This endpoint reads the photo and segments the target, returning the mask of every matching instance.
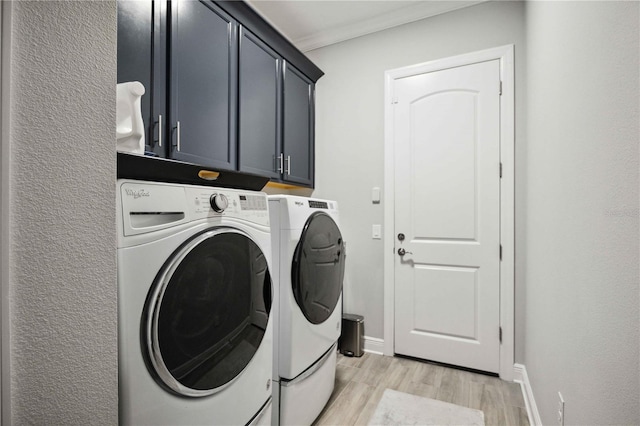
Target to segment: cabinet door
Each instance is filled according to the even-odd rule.
[[[278,123],[280,119],[280,75],[281,59],[274,51],[248,31],[241,27],[240,32],[239,67],[239,171],[255,173],[278,179],[282,170],[282,160],[280,148],[280,127]]]
[[[142,115],[145,128],[145,150],[153,152],[164,157],[166,152],[166,134],[160,133],[165,131],[166,115],[166,2],[149,0],[139,1],[118,0],[117,5],[117,83],[139,81],[145,86],[145,93],[142,97],[141,104]],[[159,125],[161,121],[163,125],[161,130]]]
[[[283,126],[283,141],[284,167],[283,180],[292,183],[313,186],[314,168],[314,91],[315,87],[314,83],[290,65],[285,63],[284,75]]]
[[[236,152],[237,52],[237,23],[210,1],[179,1],[170,3],[171,13],[171,57],[170,61],[171,113],[172,137],[171,158],[220,169],[236,169]]]

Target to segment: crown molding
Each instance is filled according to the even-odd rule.
[[[463,1],[424,1],[372,18],[361,21],[355,24],[344,25],[328,28],[305,37],[292,40],[293,44],[304,53],[316,49],[390,28],[424,19],[481,3],[487,0],[465,0]]]

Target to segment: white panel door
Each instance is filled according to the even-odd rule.
[[[395,353],[491,372],[499,372],[500,210],[500,102],[500,60],[494,60],[417,75],[395,80],[393,132],[395,148],[395,283]]]

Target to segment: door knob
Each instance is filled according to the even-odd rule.
[[[406,254],[414,254],[411,252],[407,251],[403,248],[399,248],[397,252],[400,256],[404,256]]]

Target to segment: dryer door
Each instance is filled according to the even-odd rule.
[[[342,291],[344,272],[345,258],[344,245],[340,231],[333,219],[327,214],[323,212],[314,212],[306,222],[294,254],[292,265],[292,287],[295,300],[307,319],[314,324],[319,324],[328,319],[335,309]]]
[[[266,330],[271,306],[272,288],[267,262],[261,249],[246,233],[228,228],[216,228],[197,235],[188,241],[172,255],[158,275],[147,300],[143,322],[143,343],[146,347],[147,363],[158,382],[177,394],[194,397],[210,395],[223,389],[240,374],[258,350]]]

